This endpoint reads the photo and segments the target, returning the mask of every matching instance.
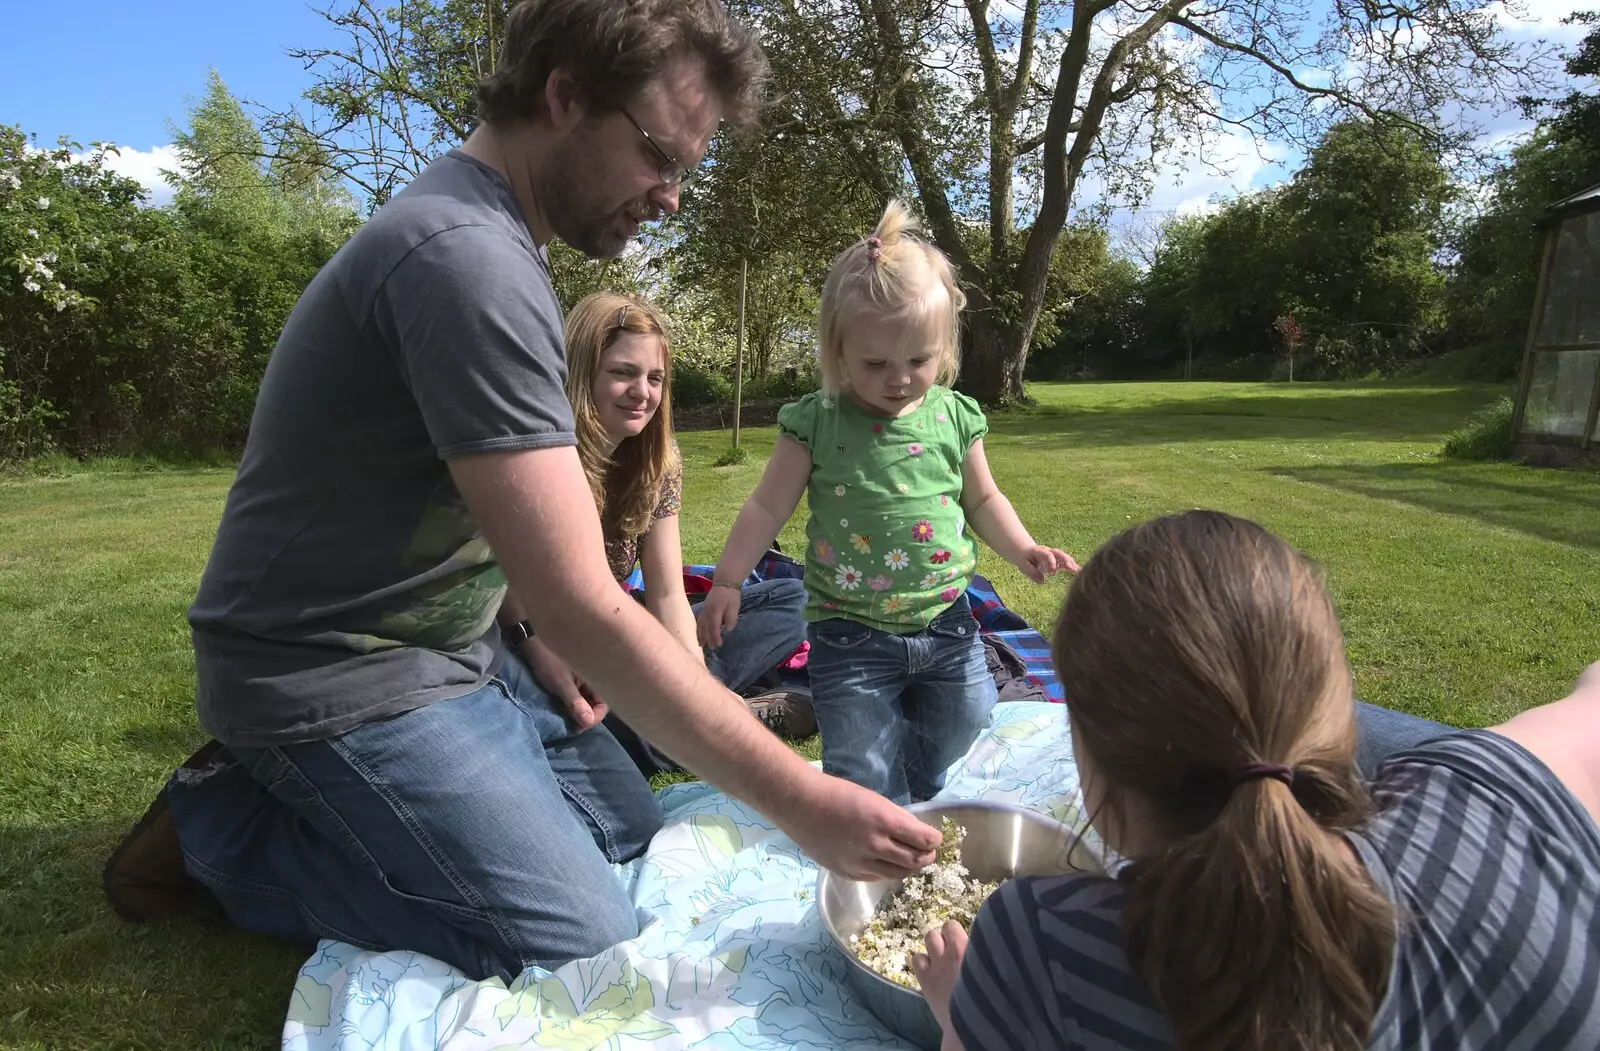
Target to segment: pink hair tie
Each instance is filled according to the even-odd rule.
[[[874,235],[868,237],[866,242],[868,247],[869,260],[875,263],[880,260],[882,249],[882,240],[878,236]]]

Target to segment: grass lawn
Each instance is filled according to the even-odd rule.
[[[996,417],[987,443],[996,477],[1036,536],[1085,558],[1112,532],[1152,515],[1206,505],[1254,517],[1325,564],[1346,629],[1360,693],[1365,699],[1462,725],[1486,725],[1561,694],[1585,663],[1600,657],[1600,474],[1439,461],[1441,436],[1501,392],[1496,387],[1196,384],[1037,386],[1038,407]],[[125,926],[104,907],[97,884],[101,860],[179,760],[202,741],[192,715],[193,672],[183,617],[207,554],[230,475],[226,469],[123,471],[100,468],[0,482],[0,986],[0,1048],[275,1046],[298,958],[292,950],[248,935],[181,922],[151,927]],[[713,561],[740,503],[755,484],[774,434],[770,428],[747,432],[753,456],[743,466],[712,467],[727,439],[719,433],[686,434],[685,554],[693,561]],[[1049,625],[1066,585],[1035,586],[987,554],[981,567],[1011,604],[1041,627]],[[786,549],[801,549],[803,520],[797,517],[783,534]]]

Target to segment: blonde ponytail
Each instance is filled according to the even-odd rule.
[[[819,365],[824,393],[836,396],[848,383],[842,359],[844,332],[861,314],[910,320],[931,320],[939,335],[934,351],[939,355],[938,383],[947,385],[954,382],[959,370],[960,337],[959,316],[967,302],[946,256],[920,236],[921,227],[903,201],[891,199],[871,234],[860,239],[837,256],[822,289],[819,307]]]

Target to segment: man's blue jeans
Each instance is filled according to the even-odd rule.
[[[823,769],[902,803],[931,798],[943,787],[946,770],[963,756],[987,724],[996,699],[996,689],[967,599],[963,596],[921,632],[899,636],[840,618],[812,622],[808,632],[812,647],[808,662],[814,710],[822,740]]]
[[[214,892],[236,924],[266,935],[308,943],[325,936],[376,950],[412,949],[443,959],[474,976],[512,978],[529,965],[553,966],[593,954],[638,934],[633,905],[611,866],[641,854],[662,822],[659,803],[623,749],[602,726],[578,734],[518,658],[508,654],[498,676],[477,691],[359,727],[334,739],[262,749],[231,748],[234,758],[202,777],[186,770],[170,784],[169,801],[190,873]]]

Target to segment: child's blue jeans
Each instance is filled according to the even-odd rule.
[[[932,798],[943,786],[946,770],[963,756],[986,724],[996,700],[996,689],[965,594],[923,630],[906,636],[880,631],[854,621],[835,618],[810,623],[807,630],[811,646],[808,665],[815,714],[822,739],[823,768],[901,804]]]

